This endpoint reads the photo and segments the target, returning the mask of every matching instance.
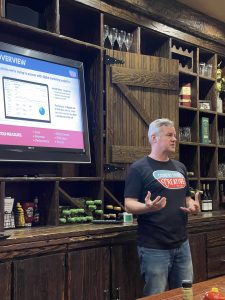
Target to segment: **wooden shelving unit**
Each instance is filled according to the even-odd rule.
[[[141,297],[141,289],[135,243],[136,225],[112,227],[100,226],[96,228],[89,224],[59,226],[59,207],[67,200],[82,198],[101,199],[103,210],[107,204],[114,205],[123,204],[124,179],[128,168],[133,161],[149,153],[149,145],[147,137],[148,124],[155,118],[168,117],[175,121],[177,133],[180,127],[190,127],[190,140],[179,140],[176,158],[180,159],[194,175],[189,178],[191,187],[198,189],[205,183],[209,184],[210,190],[213,197],[213,216],[194,217],[189,226],[196,281],[202,281],[211,276],[225,273],[224,267],[217,268],[216,257],[224,258],[224,243],[213,237],[218,229],[220,237],[224,235],[224,203],[220,203],[219,193],[221,185],[225,188],[225,174],[219,173],[219,165],[225,164],[225,144],[218,140],[218,132],[225,130],[225,110],[221,113],[217,112],[217,96],[215,90],[217,65],[221,63],[222,72],[225,76],[225,48],[221,37],[212,42],[212,32],[209,38],[199,32],[195,35],[186,27],[181,31],[178,26],[171,27],[161,23],[162,16],[152,19],[150,13],[142,0],[143,7],[137,7],[137,1],[111,1],[89,0],[45,0],[36,1],[0,0],[0,41],[84,62],[92,163],[88,165],[76,164],[37,164],[0,162],[0,231],[4,230],[4,196],[14,197],[16,202],[28,202],[38,195],[40,204],[41,218],[41,227],[34,229],[11,229],[12,240],[2,242],[0,273],[2,283],[0,289],[2,300],[27,300],[31,298],[30,291],[39,292],[35,299],[69,300],[86,296],[86,299],[120,299],[128,300]],[[133,34],[133,42],[128,53],[124,46],[120,52],[117,41],[112,50],[108,39],[104,42],[103,33],[104,24]],[[209,118],[211,143],[203,144],[200,138],[200,120],[202,116]],[[191,87],[191,107],[179,106],[179,88],[188,83]],[[208,77],[200,72],[199,63],[212,65],[212,74]],[[211,101],[211,110],[199,109],[200,100]],[[167,15],[173,14],[174,8],[166,9]],[[208,18],[202,29],[209,28]],[[105,55],[109,56],[110,64],[106,64]],[[161,12],[160,4],[156,1],[159,6],[157,11]]]
[[[42,165],[12,164],[2,163],[0,174],[2,181],[2,197],[10,195],[11,191],[7,187],[9,182],[13,190],[13,183],[24,182],[58,182],[68,188],[74,186],[74,195],[82,196],[82,191],[76,189],[74,185],[81,185],[83,190],[87,189],[89,196],[105,200],[103,207],[108,203],[113,203],[113,199],[104,190],[105,185],[113,197],[123,205],[123,199],[124,177],[127,169],[132,161],[148,153],[149,149],[147,134],[148,123],[155,118],[162,116],[173,119],[177,127],[190,127],[191,139],[179,141],[179,152],[176,157],[181,159],[190,171],[194,171],[194,178],[189,179],[195,182],[196,187],[201,188],[204,155],[209,157],[211,171],[207,175],[214,180],[213,185],[217,186],[217,175],[218,164],[225,160],[222,152],[224,145],[220,145],[217,139],[217,132],[224,128],[223,121],[225,113],[217,113],[217,108],[215,87],[216,81],[216,69],[219,62],[225,66],[225,58],[220,54],[215,53],[210,46],[207,50],[207,43],[202,42],[201,46],[176,38],[154,29],[150,26],[144,25],[145,19],[139,20],[134,18],[123,9],[111,13],[108,6],[102,6],[102,11],[94,3],[51,0],[37,4],[25,1],[21,4],[14,0],[6,0],[2,6],[0,23],[7,34],[0,34],[1,41],[45,52],[83,61],[85,68],[88,113],[92,154],[92,165]],[[133,34],[133,40],[129,53],[123,45],[121,52],[116,41],[112,50],[108,39],[103,40],[103,28],[105,24]],[[178,87],[190,82],[191,90],[191,107],[178,106],[178,89],[172,87],[170,96],[162,90],[165,89],[165,76],[172,76],[175,82],[178,77]],[[200,120],[202,116],[209,118],[211,134],[211,143],[206,145],[200,142]],[[212,73],[209,77],[201,73],[199,67],[200,63],[212,65]],[[105,54],[115,58],[124,64],[107,65],[103,64]],[[211,110],[204,110],[199,108],[199,100],[211,101]],[[33,179],[32,174],[52,173],[56,175],[52,179],[43,177]],[[214,200],[214,209],[219,209],[218,191],[215,187]],[[18,12],[24,9],[25,17],[13,15],[13,9],[18,8]],[[162,97],[168,97],[168,108],[159,102]],[[127,78],[122,88],[119,84],[123,78],[131,76],[132,85]],[[136,111],[139,115],[134,117],[132,103],[136,103]],[[36,19],[30,21],[26,12],[30,12]],[[140,75],[147,80],[144,84],[139,82]],[[25,193],[23,198],[26,202],[31,195]],[[140,104],[137,95],[143,93]],[[19,179],[8,179],[4,176],[13,178],[19,174]],[[123,95],[118,93],[118,88],[123,91]],[[22,176],[28,174],[26,181]],[[164,81],[163,85],[154,85]],[[129,100],[131,89],[133,94]],[[184,155],[188,151],[192,155]],[[110,77],[113,73],[113,83]],[[126,158],[124,153],[130,153]],[[178,60],[178,66],[174,60]],[[153,92],[156,87],[157,93]],[[106,171],[105,165],[109,166]]]

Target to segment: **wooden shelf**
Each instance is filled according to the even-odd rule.
[[[199,143],[200,147],[206,147],[211,148],[215,148],[218,146],[215,144],[207,144]]]
[[[215,78],[203,76],[204,75],[199,75],[199,79],[202,80],[211,81],[209,82],[214,82],[217,80]]]
[[[193,107],[188,107],[180,105],[179,104],[179,109],[193,111],[197,112],[199,110],[197,108]]]
[[[216,115],[218,113],[216,111],[203,109],[199,109],[199,113],[203,113]]]
[[[179,141],[180,146],[181,145],[190,146],[198,146],[199,144],[200,143],[194,142],[189,142],[183,141]]]
[[[178,50],[177,48],[175,45],[171,47],[171,52],[177,54],[182,55],[180,56],[184,56],[190,58],[194,59],[193,58],[193,51],[188,51],[188,49],[184,50],[182,50],[182,46],[181,48],[180,46]]]
[[[186,75],[190,76],[197,77],[197,73],[190,71],[186,68],[183,68],[179,66],[179,73],[181,73],[181,75]]]

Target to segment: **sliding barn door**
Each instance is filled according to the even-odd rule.
[[[120,179],[124,178],[127,166],[136,160],[150,153],[150,148],[147,135],[149,123],[155,119],[165,117],[174,121],[178,130],[178,90],[179,86],[178,65],[177,61],[169,59],[123,52],[107,50],[106,55],[124,61],[123,65],[116,63],[106,64],[106,84],[105,111],[105,163],[107,168],[105,168],[105,177],[109,179]]]

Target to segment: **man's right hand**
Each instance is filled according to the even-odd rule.
[[[158,196],[153,200],[150,199],[151,195],[151,193],[149,190],[145,198],[145,204],[147,208],[149,208],[150,213],[152,211],[156,211],[160,210],[166,206],[166,198],[164,197]]]

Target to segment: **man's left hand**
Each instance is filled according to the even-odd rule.
[[[190,197],[186,197],[186,201],[187,207],[180,207],[181,210],[187,213],[196,214],[201,211],[200,206],[200,194],[198,191],[195,195],[195,200],[194,200]]]

